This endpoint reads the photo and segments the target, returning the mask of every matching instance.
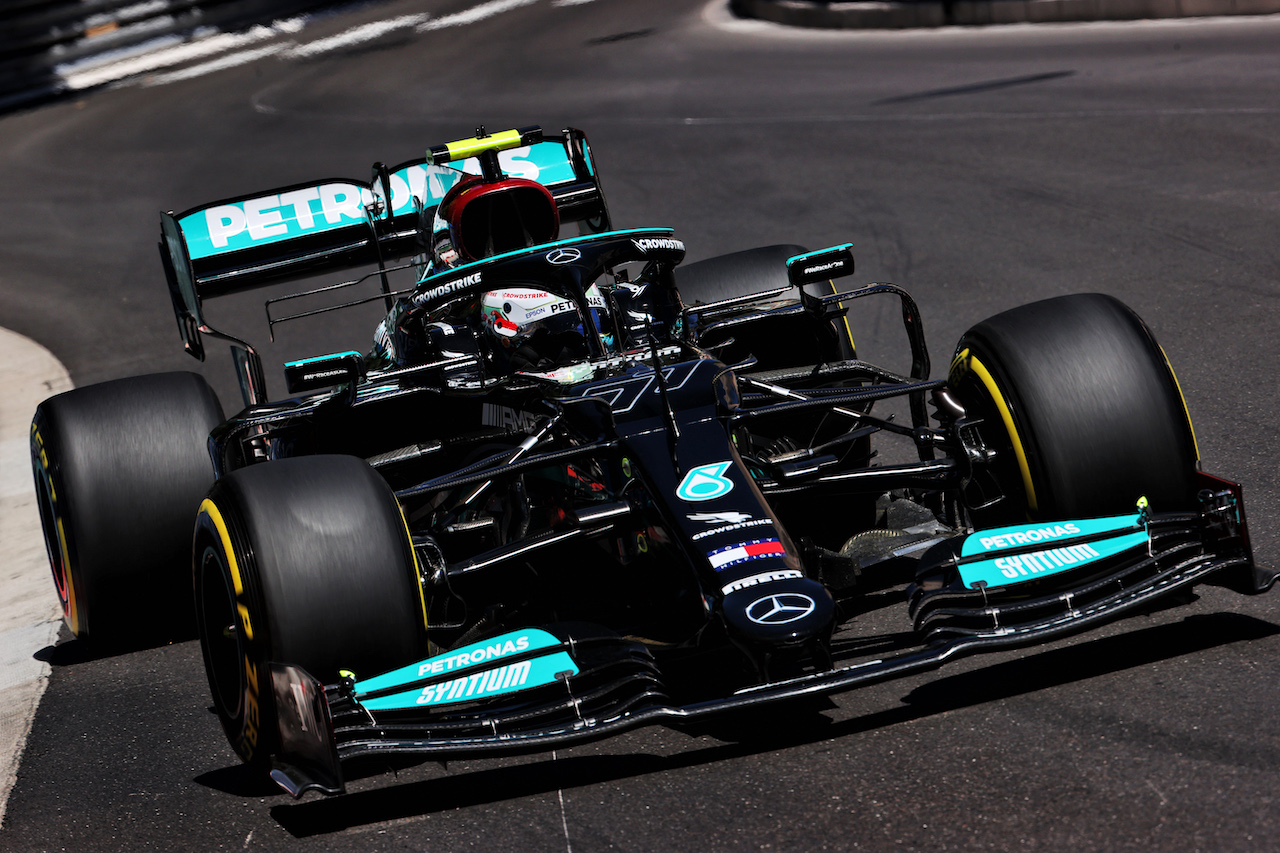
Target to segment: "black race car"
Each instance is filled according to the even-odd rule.
[[[769,246],[680,266],[686,249],[667,229],[614,230],[585,135],[526,128],[449,143],[395,169],[376,164],[370,181],[320,181],[162,215],[161,253],[184,346],[202,360],[206,339],[229,341],[246,407],[228,420],[202,377],[186,373],[134,377],[75,390],[43,402],[31,426],[35,475],[53,573],[71,630],[94,643],[132,643],[166,617],[199,633],[215,708],[234,749],[291,793],[344,791],[343,763],[368,755],[458,756],[544,750],[655,722],[680,727],[734,709],[833,692],[933,667],[965,654],[1045,641],[1133,613],[1206,581],[1249,594],[1269,590],[1277,574],[1253,563],[1239,485],[1200,472],[1194,435],[1175,377],[1146,325],[1116,299],[1091,293],[1024,305],[981,322],[961,338],[946,378],[933,379],[918,310],[908,292],[888,283],[841,290],[833,282],[854,272],[851,247]],[[342,352],[285,364],[288,399],[268,400],[259,353],[206,323],[203,301],[271,283],[366,265],[368,276],[267,301],[270,325],[381,299],[387,312],[369,352]],[[897,301],[912,359],[909,376],[860,359],[845,318],[868,298]],[[296,297],[327,300],[322,308],[289,308]],[[412,287],[394,291],[391,274],[411,275]]]

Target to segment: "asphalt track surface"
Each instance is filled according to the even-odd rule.
[[[1135,308],[1152,326],[1176,368],[1196,424],[1205,467],[1244,482],[1258,560],[1280,560],[1276,371],[1280,208],[1280,22],[1269,18],[875,34],[804,33],[760,25],[723,26],[702,0],[540,2],[447,30],[406,30],[308,60],[273,57],[161,86],[131,86],[0,118],[0,324],[50,348],[78,384],[158,370],[200,369],[232,410],[238,397],[222,347],[202,366],[181,353],[154,246],[158,211],[327,176],[365,177],[372,161],[398,162],[476,126],[575,125],[590,133],[617,225],[672,225],[696,258],[772,242],[855,243],[859,281],[890,280],[909,286],[922,308],[937,375],[968,325],[1019,302],[1078,291],[1109,291]],[[696,737],[655,728],[543,756],[419,765],[354,781],[346,798],[295,802],[238,768],[211,714],[197,644],[187,642],[101,659],[67,639],[39,654],[53,667],[0,833],[0,850],[641,850],[1062,849],[1271,850],[1280,834],[1280,738],[1275,727],[1280,645],[1280,594],[1246,598],[1208,587],[1191,606],[1144,615],[1076,640],[978,659]],[[284,331],[267,363],[348,346],[365,349],[375,316],[355,312]],[[892,364],[906,359],[896,308],[868,305],[856,318],[860,355]],[[397,15],[460,12],[475,3],[418,0],[359,8],[317,23],[306,39]],[[266,342],[259,295],[211,305],[211,321]]]

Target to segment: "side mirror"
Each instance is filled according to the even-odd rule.
[[[786,261],[788,280],[794,287],[799,287],[853,274],[855,265],[851,242],[841,245],[792,257]]]
[[[284,363],[284,370],[288,391],[295,394],[349,383],[353,385],[364,375],[365,367],[363,356],[354,350]]]

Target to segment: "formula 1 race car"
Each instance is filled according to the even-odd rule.
[[[201,376],[171,372],[71,390],[40,405],[31,430],[35,476],[53,574],[71,631],[95,643],[129,643],[161,613],[197,629],[216,711],[234,750],[293,794],[344,791],[344,765],[360,756],[452,757],[547,750],[652,723],[681,727],[733,709],[828,693],[935,667],[966,654],[1046,641],[1134,613],[1205,582],[1253,595],[1271,588],[1277,573],[1254,564],[1239,485],[1201,472],[1193,432],[1175,377],[1147,326],[1117,299],[1090,293],[1016,307],[976,325],[959,340],[947,377],[933,380],[919,313],[911,295],[891,283],[841,290],[833,283],[855,270],[850,243],[821,250],[772,245],[680,266],[686,247],[666,228],[614,230],[586,136],[529,127],[450,143],[392,169],[376,163],[370,181],[317,181],[162,215],[161,253],[184,347],[202,360],[206,338],[229,341],[246,408],[228,420]],[[285,363],[288,399],[269,401],[259,352],[206,323],[204,301],[268,284],[366,265],[368,276],[268,300],[269,325],[373,301],[387,309],[370,348]],[[912,366],[904,376],[859,358],[846,318],[870,298],[899,304]],[[281,308],[302,297],[327,300],[321,309]],[[394,290],[390,274],[411,276],[411,287]]]

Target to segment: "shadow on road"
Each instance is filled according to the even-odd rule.
[[[137,635],[122,637],[111,643],[96,641],[87,642],[74,637],[64,624],[60,629],[59,640],[56,645],[43,648],[33,654],[33,658],[47,663],[56,668],[71,666],[152,650],[194,639],[194,617],[190,617],[188,626],[166,631],[148,630]]]
[[[871,106],[879,106],[970,94],[1048,81],[1073,76],[1076,72],[1067,70],[1018,77],[984,81],[960,86],[937,89],[882,99],[873,102]]]

